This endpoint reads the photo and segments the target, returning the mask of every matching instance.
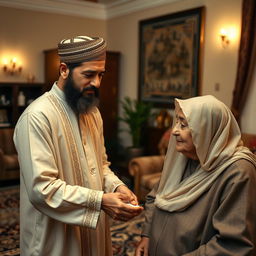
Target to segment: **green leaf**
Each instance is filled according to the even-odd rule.
[[[120,101],[122,108],[122,114],[121,118],[119,115],[118,120],[127,124],[129,128],[129,133],[131,134],[132,138],[133,146],[137,147],[141,145],[141,138],[142,128],[146,123],[148,120],[150,116],[152,116],[151,112],[152,104],[143,102],[141,101],[133,100],[129,97],[125,97],[124,99]]]

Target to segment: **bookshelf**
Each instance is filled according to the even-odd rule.
[[[18,119],[21,114],[29,104],[43,93],[44,85],[43,83],[19,83],[1,82],[0,85],[0,128],[7,127],[14,127]],[[24,100],[19,103],[18,98],[21,91],[24,95]]]

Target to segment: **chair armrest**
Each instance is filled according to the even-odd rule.
[[[141,177],[146,174],[151,174],[159,172],[161,172],[163,167],[164,160],[164,156],[162,155],[158,155],[156,156],[150,156],[138,157],[131,159],[128,166],[130,175],[134,177],[134,192],[137,196],[139,200],[139,201],[144,200],[142,192],[141,183]]]
[[[158,155],[156,156],[151,156],[137,157],[130,160],[129,165],[129,172],[131,176],[143,175],[148,174],[159,172],[161,172],[163,167],[164,160],[164,156],[162,155]]]

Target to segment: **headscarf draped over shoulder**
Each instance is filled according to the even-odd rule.
[[[176,211],[181,211],[186,208],[198,199],[212,184],[223,171],[231,164],[240,159],[246,159],[251,162],[256,166],[256,156],[249,151],[243,144],[239,127],[233,115],[228,107],[211,95],[206,95],[183,100],[175,99],[175,109],[180,108],[183,112],[187,120],[200,164],[194,173],[187,178],[181,181],[184,170],[189,159],[182,154],[176,151],[175,143],[175,138],[171,137],[166,155],[163,171],[156,197],[155,203],[158,208],[171,212]]]

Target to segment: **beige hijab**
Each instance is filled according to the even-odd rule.
[[[171,212],[183,210],[193,203],[206,191],[207,191],[220,174],[230,165],[234,162],[240,159],[246,159],[253,163],[256,168],[256,156],[249,151],[243,144],[239,127],[234,117],[228,107],[214,97],[209,95],[196,97],[185,100],[175,100],[175,108],[181,108],[186,118],[191,131],[192,137],[200,163],[195,172],[187,178],[181,181],[188,159],[182,154],[176,151],[175,145],[176,143],[175,138],[171,136],[166,156],[162,175],[157,193],[155,203],[158,208]]]

